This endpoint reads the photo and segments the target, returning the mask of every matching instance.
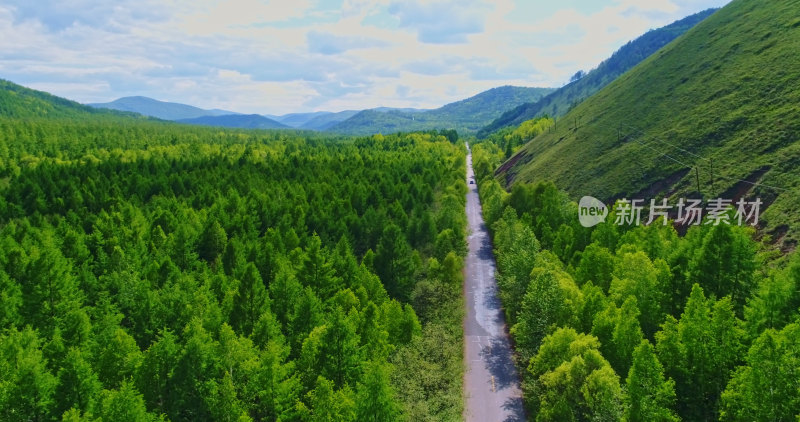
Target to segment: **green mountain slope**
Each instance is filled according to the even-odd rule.
[[[55,96],[48,93],[31,89],[0,79],[0,117],[21,118],[36,118],[40,117],[59,118],[67,118],[82,117],[90,115],[110,114],[106,111],[97,110],[79,103]]]
[[[521,124],[522,122],[539,116],[546,115],[554,117],[563,115],[573,106],[593,94],[649,56],[712,14],[718,9],[708,9],[708,10],[686,17],[671,24],[648,32],[623,46],[610,57],[580,79],[560,88],[541,99],[535,102],[524,103],[506,112],[486,126],[478,130],[477,137],[484,137],[502,128]]]
[[[175,121],[180,123],[209,126],[213,126],[235,128],[258,129],[276,129],[289,128],[291,127],[260,115],[254,114],[249,115],[231,114],[233,115],[211,116],[205,116],[189,119],[180,119]]]
[[[559,121],[554,129],[535,138],[498,170],[507,182],[551,179],[575,198],[588,194],[604,200],[625,197],[692,197],[717,198],[759,197],[763,200],[761,225],[787,248],[793,248],[800,223],[800,213],[796,212],[795,201],[800,195],[800,141],[800,33],[799,3],[795,0],[735,0],[728,5],[576,107]]]
[[[146,97],[140,96],[133,96],[131,97],[124,97],[108,103],[93,103],[88,105],[92,107],[139,113],[140,114],[166,120],[173,120],[188,119],[206,116],[213,116],[237,114],[233,112],[222,110],[207,110],[184,104],[161,101]]]
[[[500,115],[503,111],[525,102],[536,101],[554,90],[550,88],[535,88],[504,86],[487,90],[472,97],[431,110],[411,113],[397,110],[390,110],[385,112],[374,110],[365,110],[342,122],[333,126],[328,130],[339,133],[363,135],[381,132],[386,133],[402,131],[437,129],[454,129],[466,133],[473,133]]]

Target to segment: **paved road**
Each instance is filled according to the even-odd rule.
[[[465,334],[465,357],[467,365],[464,382],[466,395],[465,420],[479,422],[508,422],[525,420],[518,374],[514,365],[504,317],[497,291],[495,277],[495,264],[489,235],[482,214],[476,184],[468,184],[466,209],[470,231],[468,240],[469,250],[465,263],[465,282],[464,286],[467,310],[464,324]],[[467,183],[473,179],[472,158],[471,153],[467,155]]]

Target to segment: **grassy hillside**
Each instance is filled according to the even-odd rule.
[[[231,114],[233,115],[213,116],[205,116],[189,119],[181,119],[176,121],[180,123],[199,125],[236,128],[257,129],[276,129],[291,128],[286,125],[260,115],[254,114],[249,115]]]
[[[389,111],[365,110],[342,122],[331,127],[330,131],[342,133],[363,135],[377,133],[389,133],[403,131],[438,129],[454,129],[466,133],[473,133],[496,118],[505,110],[525,102],[535,101],[552,92],[552,88],[532,88],[508,86],[504,86],[488,90],[467,99],[445,105],[437,109],[420,112]]]
[[[800,193],[800,176],[796,169],[800,161],[800,54],[800,20],[797,0],[735,0],[728,5],[576,107],[557,122],[556,127],[534,139],[498,170],[506,182],[551,179],[575,198],[588,194],[606,200],[623,197],[691,197],[716,198],[760,197],[763,201],[761,224],[787,249],[795,246],[800,220],[793,203]],[[696,174],[701,181],[698,193]]]
[[[535,102],[524,103],[506,112],[486,126],[477,132],[478,137],[484,137],[502,128],[521,124],[524,121],[540,116],[546,115],[554,117],[564,115],[572,107],[590,96],[658,50],[712,14],[717,9],[710,9],[684,18],[664,27],[652,30],[623,46],[610,57],[580,79],[560,88],[541,99]]]

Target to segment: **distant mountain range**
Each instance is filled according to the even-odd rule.
[[[172,120],[189,119],[207,116],[214,116],[238,114],[230,111],[214,109],[210,110],[206,110],[189,105],[171,102],[165,102],[142,96],[132,96],[130,97],[124,97],[108,103],[94,103],[86,104],[92,107],[139,113],[146,116],[154,117],[165,120]]]
[[[461,101],[454,102],[432,110],[416,110],[412,112],[399,110],[388,110],[382,112],[378,109],[364,110],[341,122],[330,127],[329,131],[346,134],[359,135],[433,129],[454,129],[464,133],[474,133],[510,108],[526,102],[535,101],[552,92],[554,88],[535,88],[508,86],[502,86],[485,91]]]
[[[346,120],[359,113],[359,110],[344,110],[346,111],[334,112],[325,112],[305,122],[300,128],[313,130],[324,131],[341,122]]]
[[[305,113],[291,113],[283,115],[269,115],[243,114],[225,110],[215,109],[204,109],[185,104],[161,101],[143,96],[131,96],[120,98],[111,102],[103,103],[92,103],[85,105],[97,109],[106,109],[139,114],[164,120],[169,120],[187,124],[207,125],[237,128],[258,128],[265,129],[292,128],[310,130],[324,131],[337,124],[350,118],[362,110],[348,110],[337,112],[321,111]],[[379,107],[370,110],[382,113],[397,111],[407,113],[414,113],[426,111],[421,109]]]
[[[332,112],[324,111],[317,111],[319,112],[299,113],[291,113],[280,116],[270,115],[266,115],[271,119],[281,123],[284,125],[296,128],[304,128],[305,125],[316,118],[333,114]]]
[[[247,115],[219,109],[208,110],[184,104],[161,101],[142,96],[124,97],[108,103],[95,103],[87,105],[96,108],[138,113],[143,115],[182,123],[239,128],[282,129],[290,128],[323,131],[354,135],[433,129],[455,129],[468,133],[473,133],[509,108],[527,101],[538,99],[554,90],[550,88],[533,88],[505,86],[485,91],[467,99],[448,104],[436,109],[397,108],[381,107],[364,110],[348,110],[337,112],[322,111],[306,113],[293,113],[282,115]]]
[[[229,115],[209,116],[204,116],[188,119],[175,120],[180,123],[199,125],[237,128],[256,129],[289,129],[291,127],[261,115],[255,114],[227,114]]]
[[[524,103],[508,110],[491,123],[480,129],[477,133],[477,137],[484,137],[502,128],[519,125],[526,120],[545,115],[556,117],[564,115],[574,106],[595,93],[672,41],[711,15],[716,9],[709,9],[684,18],[666,26],[652,30],[634,40],[629,42],[618,50],[609,58],[582,77],[536,101]]]

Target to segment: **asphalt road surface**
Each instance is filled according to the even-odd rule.
[[[467,310],[464,324],[466,369],[464,382],[466,399],[464,420],[479,422],[500,422],[525,421],[519,377],[514,365],[504,316],[498,296],[495,275],[495,262],[489,235],[483,218],[476,184],[468,184],[473,180],[472,155],[467,153],[467,177],[468,188],[466,210],[470,232],[468,240],[469,251],[465,263],[465,281],[464,286]]]

